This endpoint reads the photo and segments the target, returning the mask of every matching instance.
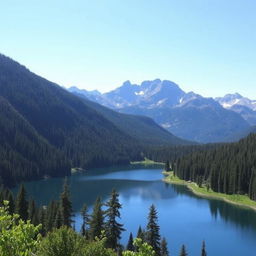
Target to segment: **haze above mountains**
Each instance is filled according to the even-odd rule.
[[[123,113],[139,115],[144,115],[150,117],[161,126],[177,136],[184,139],[203,143],[212,142],[228,142],[237,140],[256,130],[254,126],[256,123],[256,100],[251,100],[242,96],[238,93],[225,95],[224,97],[214,98],[206,98],[193,92],[185,93],[176,83],[166,80],[157,79],[152,81],[145,81],[140,84],[133,84],[129,81],[124,82],[122,86],[112,91],[102,94],[97,91],[86,91],[73,86],[68,89],[71,92],[76,95],[90,100]]]

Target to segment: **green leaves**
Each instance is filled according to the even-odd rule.
[[[19,214],[9,215],[8,212],[8,202],[4,200],[4,207],[0,207],[0,256],[27,256],[31,255],[31,252],[35,251],[39,243],[40,239],[39,231],[42,225],[35,226],[29,221],[25,222],[19,219]]]
[[[124,251],[122,255],[123,256],[155,256],[155,253],[153,249],[149,244],[145,243],[144,244],[140,238],[136,238],[134,241],[134,245],[137,249],[139,251],[135,252],[129,251]]]

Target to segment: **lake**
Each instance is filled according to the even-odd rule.
[[[161,235],[167,238],[170,254],[174,256],[178,255],[182,244],[186,245],[189,255],[192,256],[200,255],[202,241],[205,240],[208,256],[224,256],[228,255],[237,256],[256,256],[256,213],[252,210],[239,207],[217,200],[202,199],[192,194],[186,187],[182,186],[165,184],[162,180],[163,176],[158,166],[131,166],[124,167],[89,170],[84,173],[77,173],[68,178],[70,188],[73,207],[75,213],[76,229],[79,230],[81,225],[81,218],[79,213],[83,203],[87,204],[90,211],[97,196],[101,196],[104,201],[108,199],[112,189],[115,188],[120,195],[119,199],[123,206],[121,213],[122,219],[120,220],[124,227],[127,231],[123,233],[122,244],[126,245],[129,234],[131,231],[135,237],[139,226],[146,227],[148,211],[151,204],[155,205],[157,209]],[[50,200],[59,198],[63,183],[64,178],[52,178],[47,180],[43,180],[24,183],[28,194],[36,200],[39,205],[47,204]]]

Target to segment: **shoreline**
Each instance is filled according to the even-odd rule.
[[[161,162],[156,162],[147,158],[146,158],[142,161],[138,161],[130,162],[130,165],[138,165],[136,164],[143,165],[158,165],[162,166],[165,164]]]
[[[194,194],[200,197],[204,198],[220,200],[224,201],[224,202],[232,204],[241,207],[250,209],[256,211],[256,202],[252,200],[250,200],[248,196],[244,195],[230,195],[222,193],[218,193],[211,190],[207,191],[205,187],[201,188],[195,183],[193,182],[189,182],[185,181],[173,176],[173,172],[166,172],[164,171],[163,173],[166,177],[162,180],[166,183],[177,185],[185,186]]]

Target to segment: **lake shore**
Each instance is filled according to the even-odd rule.
[[[136,161],[129,163],[132,165],[139,165],[137,164],[144,165],[157,165],[162,166],[165,164],[161,162],[156,162],[147,158],[143,159],[145,160],[140,161]]]
[[[191,192],[198,196],[205,198],[216,199],[225,201],[225,202],[233,204],[238,206],[243,207],[249,208],[255,211],[256,211],[256,202],[250,199],[249,198],[248,196],[244,195],[231,195],[220,193],[215,192],[210,189],[208,191],[206,187],[199,187],[196,183],[192,182],[188,182],[180,179],[176,176],[173,175],[173,172],[166,172],[164,171],[163,173],[166,177],[162,180],[167,183],[186,186]]]

